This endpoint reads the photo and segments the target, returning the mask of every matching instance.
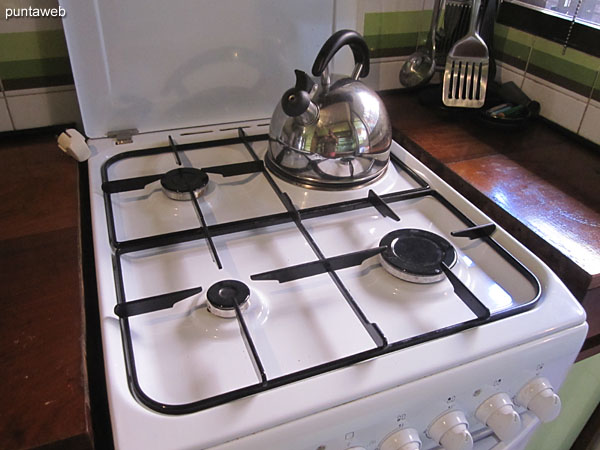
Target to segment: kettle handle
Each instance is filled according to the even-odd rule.
[[[354,56],[355,64],[362,64],[362,69],[359,76],[366,77],[369,73],[369,61],[370,55],[368,45],[362,36],[355,31],[346,29],[338,31],[331,36],[323,45],[318,54],[314,62],[312,69],[313,76],[317,77],[322,75],[333,56],[345,45],[349,45]]]

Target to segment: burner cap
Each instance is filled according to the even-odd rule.
[[[193,191],[196,199],[202,194],[208,183],[209,179],[207,174],[198,168],[185,168],[179,168],[171,170],[162,176],[161,183],[165,193],[170,198],[176,200],[190,200],[189,192]]]
[[[236,316],[235,307],[236,302],[241,310],[248,309],[249,303],[250,291],[247,285],[237,280],[223,280],[212,285],[207,292],[207,305],[208,311],[217,316],[227,318],[232,318]]]
[[[456,263],[457,257],[455,250],[447,240],[438,235],[428,231],[417,229],[402,229],[390,233],[384,236],[379,245],[388,247],[381,254],[381,261],[384,268],[393,275],[403,280],[418,283],[430,283],[441,281],[445,276],[440,266],[443,261],[450,268]]]

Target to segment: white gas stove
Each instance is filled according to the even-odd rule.
[[[371,450],[523,448],[537,423],[554,419],[561,410],[557,391],[575,358],[587,332],[584,312],[557,277],[536,257],[397,144],[392,144],[392,159],[384,175],[366,186],[338,192],[308,189],[275,177],[263,166],[268,127],[264,104],[280,95],[287,80],[276,82],[271,94],[240,89],[220,102],[206,91],[219,77],[198,82],[199,102],[212,98],[211,110],[183,99],[188,91],[171,98],[187,76],[151,61],[132,60],[124,75],[116,66],[147,47],[138,25],[148,27],[148,15],[123,5],[115,16],[74,1],[66,3],[66,32],[92,156],[89,161],[90,195],[101,326],[111,420],[116,448],[192,449],[367,449]],[[313,21],[309,8],[288,6],[298,29],[314,28],[306,48],[294,42],[295,33],[284,34],[280,24],[223,35],[218,27],[235,19],[226,5],[206,9],[201,23],[229,45],[203,44],[201,54],[207,63],[225,53],[238,63],[245,51],[262,62],[298,58],[304,63],[333,28],[340,28],[340,6],[332,2],[330,12]],[[151,82],[131,83],[132,74],[140,74],[144,63],[158,70],[150,77],[171,81],[163,91],[145,92]],[[244,5],[244,18],[281,14],[275,6],[259,0]],[[157,53],[180,37],[182,26],[155,29]],[[114,123],[140,130],[129,142],[106,136]],[[205,64],[199,56],[185,59],[181,71]],[[105,71],[89,71],[89,56],[104,61]],[[184,25],[192,23],[183,14],[185,1],[172,3]],[[275,41],[267,50],[293,48],[265,57],[263,43]],[[241,101],[241,109],[232,111],[232,96]],[[163,95],[168,103],[155,106],[154,99]],[[133,43],[123,44],[118,37],[133,36]],[[105,98],[94,97],[93,90],[107,93]],[[198,118],[184,111],[196,107]],[[128,29],[117,26],[131,19]],[[82,32],[101,39],[82,38]]]

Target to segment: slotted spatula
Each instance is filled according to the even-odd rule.
[[[478,33],[479,13],[481,0],[473,0],[473,6],[471,10],[471,17],[468,34],[454,44],[447,56],[444,74],[442,96],[443,103],[447,106],[456,107],[478,108],[484,105],[489,65],[489,54],[487,46]]]

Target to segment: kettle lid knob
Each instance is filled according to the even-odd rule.
[[[286,91],[282,97],[281,102],[281,106],[286,114],[293,117],[301,115],[309,108],[311,101],[310,93],[315,85],[315,82],[304,72],[299,70],[295,70],[296,78],[296,85],[292,88]]]

